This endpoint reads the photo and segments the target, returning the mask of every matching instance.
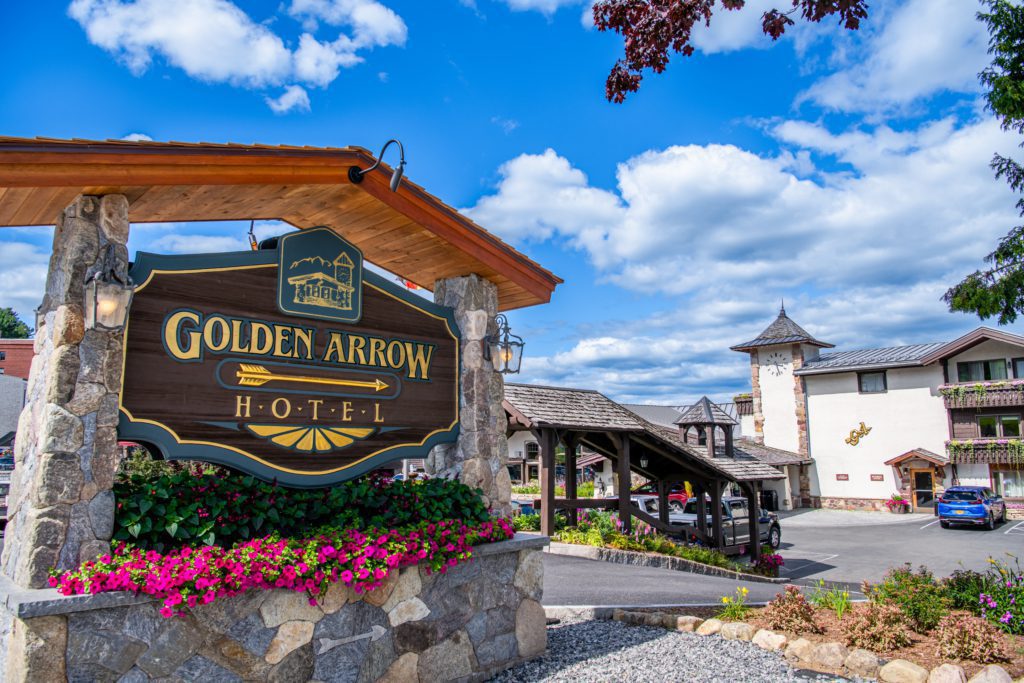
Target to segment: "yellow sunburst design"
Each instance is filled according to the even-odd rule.
[[[377,431],[373,428],[353,428],[341,427],[246,424],[247,429],[256,435],[268,439],[276,445],[295,451],[320,453],[343,449],[358,441],[370,436]]]

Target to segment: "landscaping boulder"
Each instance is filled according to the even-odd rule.
[[[752,642],[763,649],[773,651],[781,650],[786,646],[787,640],[785,635],[775,633],[769,630],[763,629],[759,629],[753,637]]]
[[[696,629],[696,634],[703,636],[713,635],[719,633],[723,625],[723,621],[713,618],[705,621]]]
[[[656,627],[663,627],[664,620],[661,612],[652,612],[650,613],[643,613],[643,620],[641,623],[647,626]]]
[[[845,659],[844,665],[848,672],[862,678],[874,678],[877,676],[880,666],[879,658],[873,653],[864,649],[859,648],[853,650]]]
[[[786,659],[792,662],[810,663],[812,657],[814,646],[811,642],[804,638],[799,638],[789,643],[786,649],[784,655]]]
[[[967,683],[1013,683],[1012,678],[1005,669],[998,665],[993,664],[987,666],[969,679]]]
[[[849,653],[848,649],[842,643],[834,642],[824,643],[814,646],[811,656],[811,660],[816,666],[834,669],[838,669],[842,668]]]
[[[928,679],[928,683],[967,683],[967,678],[963,668],[957,665],[946,663],[933,669],[930,674]]]
[[[928,670],[907,660],[897,659],[889,662],[880,669],[878,679],[883,683],[927,683],[929,675]]]
[[[679,631],[692,632],[696,630],[704,621],[698,617],[686,615],[677,617],[676,620],[675,629]]]
[[[752,626],[743,622],[729,622],[722,625],[719,634],[724,638],[728,640],[736,640],[749,641],[753,638],[754,630]]]

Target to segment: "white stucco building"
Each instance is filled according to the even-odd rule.
[[[753,410],[741,419],[754,430],[746,434],[765,445],[807,455],[813,460],[795,488],[801,505],[843,508],[881,508],[894,492],[909,496],[915,509],[930,510],[939,491],[954,483],[992,486],[1012,503],[1024,508],[1024,444],[1021,440],[1021,422],[1024,415],[1024,337],[983,327],[950,342],[850,351],[831,351],[834,345],[815,339],[787,316],[783,308],[774,322],[753,340],[731,347],[750,356]]]

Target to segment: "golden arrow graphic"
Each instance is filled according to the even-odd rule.
[[[260,386],[272,381],[283,381],[353,387],[371,388],[378,392],[389,388],[388,384],[377,378],[372,381],[365,381],[282,374],[274,374],[261,365],[239,363],[240,368],[236,373],[239,386]]]

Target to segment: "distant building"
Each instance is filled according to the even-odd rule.
[[[931,511],[943,488],[956,484],[988,485],[1006,498],[1011,507],[1024,508],[1024,443],[1020,437],[1024,413],[1024,337],[983,327],[952,341],[885,348],[834,352],[833,345],[816,339],[789,318],[783,308],[774,322],[756,338],[730,348],[750,355],[751,378],[750,415],[741,414],[741,423],[754,429],[745,435],[766,446],[798,453],[814,461],[799,482],[801,505],[856,509],[881,509],[894,492],[908,495],[916,511]]]
[[[4,374],[0,376],[0,448],[10,447],[16,432],[19,419],[25,400],[27,381],[19,377]]]
[[[34,356],[34,339],[8,339],[0,338],[0,374],[28,379],[32,360]]]

